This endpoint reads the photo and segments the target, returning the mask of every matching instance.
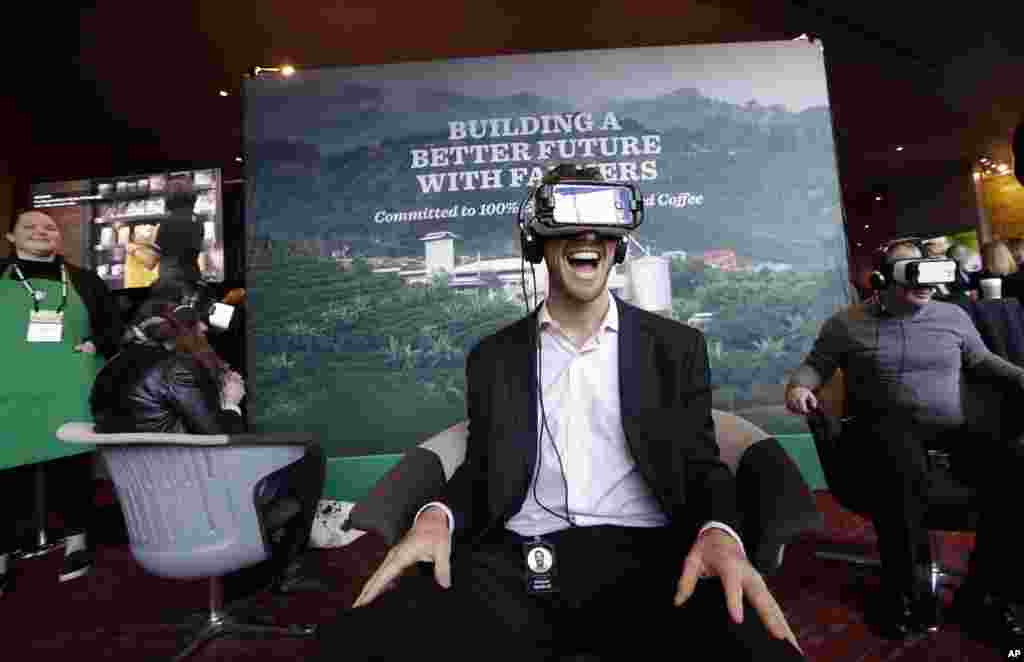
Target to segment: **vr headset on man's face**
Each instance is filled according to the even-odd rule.
[[[930,287],[939,285],[955,283],[957,279],[957,264],[955,260],[942,257],[933,258],[915,258],[894,260],[889,267],[893,282],[908,288]]]
[[[520,207],[519,220],[521,228],[527,228],[541,237],[573,236],[585,232],[593,232],[599,235],[620,238],[636,229],[643,221],[643,201],[638,191],[631,183],[597,182],[589,180],[563,180],[555,184],[543,184],[532,191]]]

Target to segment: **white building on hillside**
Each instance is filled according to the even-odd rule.
[[[432,274],[440,269],[451,273],[455,267],[455,240],[460,238],[456,235],[447,231],[440,231],[427,234],[419,239],[425,243],[425,253],[427,272]]]
[[[448,274],[447,286],[462,291],[484,290],[491,296],[502,296],[511,301],[522,301],[524,284],[528,301],[534,298],[534,282],[538,299],[546,297],[548,286],[548,273],[545,262],[534,265],[525,262],[519,257],[487,258],[478,257],[455,267],[454,241],[460,237],[448,231],[429,233],[421,238],[425,246],[425,268],[394,267],[375,269],[378,273],[395,272],[409,285],[429,284],[436,274],[443,271]],[[663,299],[671,300],[670,283],[662,282],[667,276],[667,263],[654,265],[653,262],[666,262],[666,257],[657,258],[646,256],[614,266],[609,277],[609,289],[622,298],[644,307],[657,301],[657,307],[664,307]],[[633,292],[632,279],[644,288],[644,292]],[[651,266],[663,268],[651,270]]]

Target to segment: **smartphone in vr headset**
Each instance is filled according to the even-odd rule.
[[[934,286],[953,283],[957,281],[957,262],[951,259],[939,257],[937,258],[916,258],[895,260],[891,265],[893,282],[910,288]]]
[[[643,222],[643,201],[638,191],[631,183],[597,182],[589,180],[563,180],[554,184],[544,184],[532,190],[520,208],[519,219],[521,226],[528,227],[538,235],[544,237],[573,235],[589,231],[605,236],[621,237],[634,230]]]

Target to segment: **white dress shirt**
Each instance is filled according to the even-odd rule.
[[[616,302],[610,295],[608,310],[597,333],[578,348],[550,315],[546,301],[539,312],[541,350],[538,354],[538,373],[543,395],[538,407],[539,452],[528,494],[521,509],[506,524],[507,529],[524,536],[539,536],[569,527],[571,522],[577,526],[608,525],[654,527],[666,525],[669,519],[638,469],[629,449],[622,424],[620,407],[618,334],[619,318]],[[699,532],[712,528],[724,529],[743,546],[737,533],[725,523],[708,522]],[[454,521],[450,511],[443,503],[435,502],[422,507],[441,506],[448,516],[450,531]]]

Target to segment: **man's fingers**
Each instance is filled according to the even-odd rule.
[[[370,577],[356,601],[354,602],[353,607],[360,607],[373,601],[382,591],[384,587],[396,580],[398,576],[404,569],[401,563],[397,559],[393,549],[375,573]]]
[[[674,606],[678,607],[687,601],[694,592],[700,573],[700,562],[696,560],[693,556],[688,556],[684,562],[682,574],[677,584],[677,592],[674,598]]]
[[[742,584],[738,576],[733,572],[727,572],[720,577],[729,613],[734,622],[742,624],[744,611],[743,606],[743,589]]]
[[[788,640],[803,654],[796,637],[789,626],[782,609],[763,583],[759,581],[759,586],[752,588],[748,591],[748,598],[758,613],[767,630],[776,638]]]
[[[791,635],[780,608],[766,588],[752,588],[748,593],[748,598],[771,634],[777,638],[787,638],[787,635]]]
[[[451,578],[450,571],[446,564],[435,564],[435,580],[442,588],[447,589],[451,587]]]
[[[389,551],[382,563],[366,583],[353,605],[354,609],[371,603],[378,595],[394,586],[403,572],[417,561],[434,563],[434,572],[436,580],[442,587],[447,588],[451,586],[450,555],[450,542],[445,538],[435,543],[430,543],[428,539],[420,538],[410,538],[399,543]]]
[[[434,561],[434,571],[435,579],[439,585],[446,589],[451,587],[450,555],[449,544],[445,542],[442,544],[436,559]]]
[[[353,606],[362,606],[371,602],[383,591],[386,586],[396,580],[402,569],[396,564],[388,564],[380,567],[367,583],[360,597]]]
[[[364,585],[359,595],[353,604],[353,608],[357,608],[370,603],[375,598],[377,593],[376,584],[376,579],[377,573],[374,573],[367,581]]]
[[[373,599],[376,579],[382,568],[389,563],[394,554],[394,549],[390,549],[379,567],[364,584],[362,589],[353,604],[353,607],[358,607],[366,604]]]

